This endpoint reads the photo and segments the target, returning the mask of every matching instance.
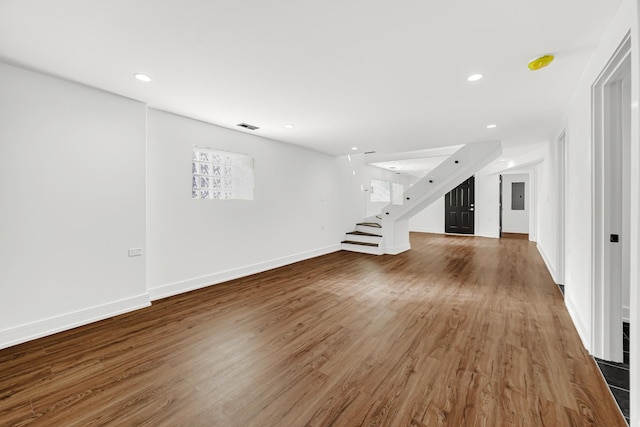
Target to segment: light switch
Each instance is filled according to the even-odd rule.
[[[129,257],[141,256],[143,252],[142,249],[143,248],[132,248],[128,250],[128,253]]]

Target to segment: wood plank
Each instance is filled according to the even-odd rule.
[[[396,256],[373,256],[343,251],[155,302],[151,307],[0,351],[0,426],[42,425],[51,426],[95,425],[346,426],[505,426],[593,425],[622,426],[626,425],[591,357],[582,346],[559,293],[533,243],[516,239],[493,239],[411,233],[412,250]]]

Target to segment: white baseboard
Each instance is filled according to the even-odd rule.
[[[536,246],[549,272],[554,282],[554,283],[558,284],[559,282],[558,283],[556,272],[553,266],[544,251],[541,245],[538,243]]]
[[[415,228],[410,230],[410,232],[424,233],[444,235],[451,236],[476,237],[483,237],[495,239],[499,238],[499,236],[495,234],[480,233],[468,234],[450,233],[446,233],[440,230],[440,231],[424,229]]]
[[[435,229],[418,227],[414,227],[409,230],[409,232],[432,233],[435,234],[444,234],[444,231],[441,229]]]
[[[477,233],[473,236],[480,237],[495,239],[499,239],[501,237],[496,233],[491,233],[493,234],[485,233]]]
[[[0,349],[5,348],[39,338],[115,316],[142,308],[150,306],[149,294],[144,294],[72,312],[48,318],[6,329],[0,331]]]
[[[528,228],[524,229],[508,230],[503,227],[502,232],[503,233],[523,234],[530,234]]]
[[[630,323],[630,308],[627,306],[623,306],[623,315],[622,313],[623,321],[629,323]]]
[[[411,249],[411,245],[409,243],[407,244],[401,245],[393,247],[385,247],[385,254],[396,255],[409,250]]]
[[[153,287],[148,290],[152,301],[183,293],[221,283],[259,273],[280,267],[331,253],[341,250],[341,244],[334,245],[310,251],[300,253],[284,257],[247,266],[189,279],[186,280]]]
[[[592,353],[591,342],[589,330],[584,324],[581,318],[578,314],[573,305],[571,299],[567,298],[565,293],[565,304],[575,327],[581,339],[583,345],[591,355]]]

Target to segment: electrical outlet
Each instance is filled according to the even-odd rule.
[[[132,248],[128,250],[128,256],[130,257],[141,256],[143,252],[142,249],[143,248]]]

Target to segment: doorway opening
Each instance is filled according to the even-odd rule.
[[[592,250],[593,304],[593,354],[600,359],[620,363],[624,363],[624,317],[629,318],[630,282],[630,202],[630,187],[631,77],[630,39],[628,35],[592,87],[592,106],[594,127],[593,150],[593,218],[592,222],[593,244]]]
[[[530,216],[530,196],[531,194],[529,173],[510,173],[500,175],[500,210],[499,214],[500,234],[500,238],[511,238],[529,240]]]

